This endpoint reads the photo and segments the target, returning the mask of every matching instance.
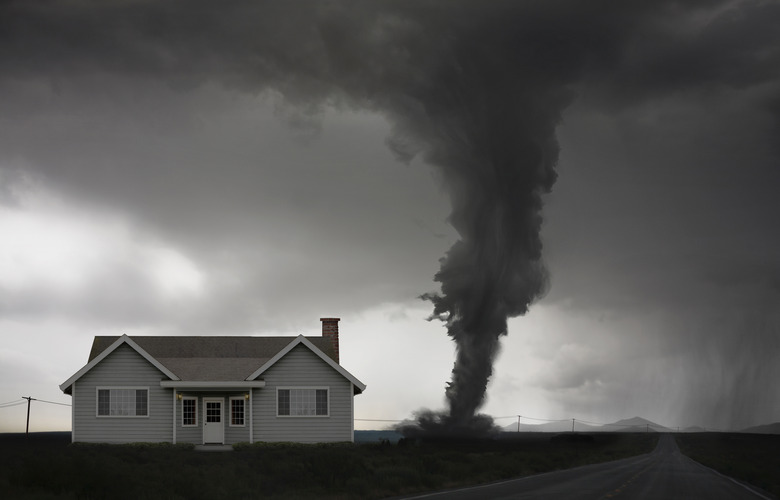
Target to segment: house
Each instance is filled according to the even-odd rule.
[[[147,336],[95,337],[87,364],[61,385],[59,389],[72,397],[72,442],[161,442],[205,444],[267,441],[330,442],[354,440],[354,397],[367,387],[339,364],[338,318],[322,318],[322,336],[274,337],[155,337]]]

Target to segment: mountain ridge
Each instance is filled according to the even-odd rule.
[[[701,426],[690,426],[679,430],[666,427],[639,416],[621,419],[611,423],[600,424],[574,419],[574,432],[682,432],[686,433],[693,432],[712,432]],[[519,424],[516,422],[500,427],[505,432],[545,432],[556,433],[572,431],[572,420],[558,420],[535,424],[522,422],[522,416]],[[780,434],[780,422],[753,426],[739,430],[729,431],[732,432],[762,434]]]
[[[780,434],[780,422],[776,422],[774,423],[761,425],[749,427],[739,431],[743,433],[768,434]]]
[[[571,432],[572,428],[576,432],[672,432],[672,430],[666,427],[639,416],[619,420],[615,422],[603,424],[596,424],[575,419],[571,420],[559,420],[536,424],[523,423],[521,415],[519,423],[515,422],[502,427],[503,432]]]

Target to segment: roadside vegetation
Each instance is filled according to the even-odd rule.
[[[322,445],[278,444],[261,443],[236,445],[233,452],[196,452],[188,445],[115,445],[69,444],[69,437],[40,435],[25,439],[23,435],[0,435],[0,490],[5,498],[109,498],[116,499],[281,498],[315,498],[348,499],[379,498],[488,482],[627,457],[652,451],[657,441],[657,434],[562,434],[521,434],[506,434],[503,439],[482,441],[412,442],[361,444],[342,443]]]
[[[675,438],[679,447],[683,454],[725,475],[741,480],[758,487],[780,498],[780,448],[780,435],[728,433],[706,433],[676,434]]]

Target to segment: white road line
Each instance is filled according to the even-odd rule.
[[[695,464],[726,479],[727,479],[738,485],[762,499],[767,500],[772,500],[772,498],[766,496],[747,485],[729,476],[723,474],[718,471],[696,461],[684,455],[683,456]]]

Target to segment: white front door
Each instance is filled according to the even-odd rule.
[[[224,444],[224,438],[223,405],[223,398],[204,398],[203,403],[204,412],[203,439],[204,444],[215,443]]]

